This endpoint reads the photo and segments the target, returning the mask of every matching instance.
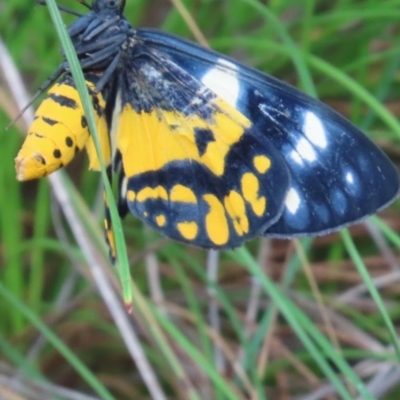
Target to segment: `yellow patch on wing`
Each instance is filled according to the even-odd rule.
[[[95,169],[100,167],[93,145],[89,144],[91,140],[79,95],[75,87],[63,81],[53,86],[49,91],[47,96],[41,104],[35,114],[35,119],[29,129],[28,134],[15,160],[18,181],[40,178],[53,172],[59,168],[68,164],[74,157],[77,152],[87,145],[90,159],[90,167]],[[108,141],[108,133],[106,121],[104,115],[99,115],[95,112],[97,126],[99,130],[103,156],[106,163],[110,158],[111,153]],[[99,108],[104,108],[105,104],[104,99],[99,95],[92,95],[92,100],[98,102]],[[94,88],[92,82],[85,82],[89,87]]]
[[[129,202],[133,202],[136,198],[136,193],[134,191],[130,190],[128,190],[127,193],[127,199]]]
[[[160,186],[154,187],[156,188],[147,187],[139,191],[137,195],[137,201],[142,202],[144,202],[149,199],[157,199],[168,200],[168,196],[167,192],[164,187]]]
[[[184,221],[186,222],[181,222],[177,224],[177,228],[180,233],[184,239],[188,240],[192,240],[196,238],[198,231],[198,226],[196,222],[192,221]]]
[[[246,210],[245,203],[243,197],[239,193],[235,191],[231,191],[228,196],[225,197],[224,204],[228,214],[232,221],[235,230],[239,236],[243,236],[249,232],[249,222],[248,218],[246,214]]]
[[[135,176],[146,172],[159,170],[170,162],[186,160],[194,160],[209,168],[217,176],[222,176],[225,170],[225,161],[232,145],[238,142],[245,133],[245,129],[251,126],[251,122],[233,107],[223,100],[218,98],[214,101],[215,111],[208,122],[196,114],[185,115],[178,112],[155,109],[149,112],[138,113],[127,103],[118,114],[113,116],[113,136],[117,147],[121,154],[125,173],[127,177]],[[200,151],[196,142],[196,133],[200,130],[208,130],[214,137],[204,145],[204,151]]]
[[[111,151],[109,137],[109,132],[106,120],[103,116],[103,118],[97,117],[97,114],[95,113],[96,126],[99,137],[101,151],[103,159],[103,162],[107,165],[109,164],[111,157]],[[89,159],[89,169],[92,170],[98,171],[101,169],[100,164],[94,142],[93,137],[90,135],[86,144],[86,149]]]
[[[253,160],[254,166],[259,173],[262,174],[266,173],[270,168],[271,166],[271,161],[267,156],[263,155],[257,155],[259,156],[255,156]]]
[[[170,192],[170,200],[174,202],[194,203],[195,204],[197,203],[197,199],[195,193],[189,188],[185,186],[179,184],[174,186],[173,187]]]
[[[265,213],[266,209],[266,198],[263,196],[259,197],[259,181],[257,177],[252,173],[244,173],[241,179],[241,187],[244,199],[249,202],[255,214],[260,217]]]
[[[166,218],[165,215],[161,214],[159,215],[157,215],[155,219],[158,226],[161,227],[165,226],[166,222]]]
[[[207,194],[203,196],[209,207],[209,210],[205,218],[205,222],[206,232],[210,240],[217,246],[221,246],[225,245],[228,241],[229,237],[229,228],[227,218],[226,220],[225,208],[216,196],[211,194]]]

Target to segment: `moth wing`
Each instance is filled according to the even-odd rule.
[[[168,56],[170,60],[229,103],[251,121],[256,131],[280,152],[285,161],[290,177],[290,183],[281,217],[266,229],[265,235],[283,237],[326,233],[362,219],[384,207],[398,196],[400,186],[399,175],[395,167],[381,150],[376,147],[364,134],[346,119],[327,106],[292,87],[259,71],[242,65],[236,61],[177,37],[149,29],[140,29],[137,34],[138,40],[150,48],[154,48]]]
[[[232,248],[263,232],[280,217],[290,183],[288,170],[284,159],[269,139],[259,133],[250,120],[230,104],[155,49],[137,44],[131,53],[132,66],[119,76],[118,91],[112,120],[111,139],[114,150],[115,167],[121,172],[119,206],[122,214],[128,209],[135,215],[158,231],[171,238],[205,248]]]

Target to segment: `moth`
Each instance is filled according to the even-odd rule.
[[[385,207],[397,197],[399,190],[399,176],[397,170],[384,153],[350,122],[327,106],[285,83],[230,58],[173,35],[154,29],[134,29],[123,15],[125,1],[107,0],[94,0],[91,5],[82,2],[90,9],[67,28],[80,62],[91,97],[102,148],[101,155],[109,170],[118,176],[118,208],[121,218],[130,212],[157,231],[177,241],[204,248],[218,249],[233,248],[258,235],[284,238],[325,234],[354,223]],[[27,137],[16,159],[17,179],[24,180],[43,177],[69,163],[78,151],[85,147],[88,151],[91,169],[99,169],[99,161],[75,85],[65,60],[50,79],[52,87],[39,107]],[[113,260],[115,255],[109,212],[106,204],[106,236]]]

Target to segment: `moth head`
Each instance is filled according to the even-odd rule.
[[[123,12],[125,6],[126,0],[94,0],[92,6],[93,10],[97,12],[108,10],[111,11],[121,13]]]

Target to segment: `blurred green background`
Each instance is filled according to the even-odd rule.
[[[132,276],[145,305],[135,305],[129,318],[121,304],[107,301],[107,289],[119,294],[118,276],[108,262],[102,234],[103,206],[99,173],[88,172],[86,154],[80,154],[57,181],[66,192],[68,205],[59,204],[60,186],[53,184],[54,196],[47,178],[36,182],[20,183],[15,180],[14,160],[27,129],[21,120],[6,131],[6,127],[18,111],[12,96],[10,72],[0,72],[0,345],[0,399],[151,399],[339,399],[400,399],[400,353],[396,352],[400,295],[398,254],[400,221],[398,203],[367,222],[349,229],[353,241],[346,232],[303,241],[254,240],[243,249],[218,255],[176,244],[153,233],[130,215],[123,223]],[[188,0],[183,2],[193,21],[187,19],[167,0],[128,0],[125,15],[134,27],[153,26],[195,40],[193,20],[211,47],[301,88],[338,110],[366,132],[395,163],[399,164],[400,64],[400,0],[325,0],[224,0]],[[32,0],[0,0],[0,38],[10,53],[30,93],[34,93],[61,61],[59,41],[47,10]],[[76,242],[75,227],[81,226],[96,258],[88,261],[88,248]],[[76,1],[64,0],[59,3],[84,13],[86,9]],[[96,273],[102,274],[111,287],[101,284]],[[137,362],[140,349],[149,362]],[[64,215],[69,206],[78,216]],[[67,25],[75,18],[63,13]]]

